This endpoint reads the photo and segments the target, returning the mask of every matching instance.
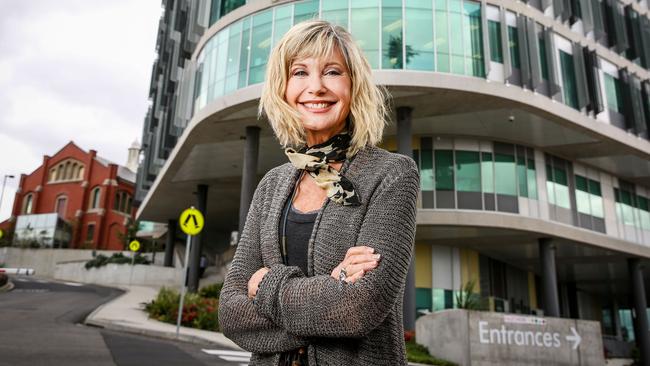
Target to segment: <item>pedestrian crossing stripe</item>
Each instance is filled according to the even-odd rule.
[[[238,362],[242,365],[247,365],[250,361],[251,353],[243,351],[219,350],[203,349],[201,350],[206,353],[211,355],[215,355],[222,359],[226,361],[233,362]]]

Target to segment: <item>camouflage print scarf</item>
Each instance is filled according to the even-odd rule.
[[[360,205],[360,201],[359,197],[356,193],[352,182],[328,165],[328,162],[343,162],[346,158],[346,153],[351,141],[351,137],[346,130],[325,142],[311,147],[305,146],[297,151],[291,148],[285,149],[285,153],[291,162],[297,169],[304,170],[314,179],[318,186],[326,190],[329,199],[340,204],[354,206]]]

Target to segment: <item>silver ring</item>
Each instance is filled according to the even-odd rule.
[[[346,267],[344,267],[340,269],[339,276],[339,280],[343,282],[344,281],[346,280],[347,276],[347,272],[345,268]]]

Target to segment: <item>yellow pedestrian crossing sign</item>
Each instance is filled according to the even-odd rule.
[[[184,210],[180,217],[179,222],[182,231],[188,235],[193,236],[199,234],[203,228],[204,224],[204,218],[201,212],[193,207]]]
[[[0,239],[2,239],[4,235],[3,229],[2,231],[0,228]]]
[[[134,252],[137,252],[140,248],[140,242],[136,240],[134,240],[129,243],[129,249]]]

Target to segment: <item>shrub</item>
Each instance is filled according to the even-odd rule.
[[[199,290],[199,295],[205,298],[219,299],[220,293],[223,286],[223,283],[215,283],[204,287]]]
[[[415,341],[406,342],[406,348],[408,361],[410,362],[434,365],[443,366],[457,366],[456,364],[445,360],[439,359],[429,354],[427,348],[414,342]]]
[[[133,260],[131,256],[125,256],[120,252],[115,253],[110,257],[106,257],[105,255],[99,254],[94,258],[85,263],[85,268],[88,269],[94,267],[98,268],[105,265],[110,263],[121,264],[130,264]],[[138,264],[149,265],[150,261],[139,253],[136,253],[134,264]]]
[[[181,325],[189,327],[213,331],[218,331],[218,299],[208,297],[204,297],[199,294],[190,293],[186,295],[184,299],[183,312],[181,318]],[[149,314],[150,318],[169,323],[176,324],[178,313],[178,307],[180,296],[177,291],[163,287],[159,292],[156,298],[149,303],[145,303],[145,311]],[[218,284],[220,289],[222,284]]]

